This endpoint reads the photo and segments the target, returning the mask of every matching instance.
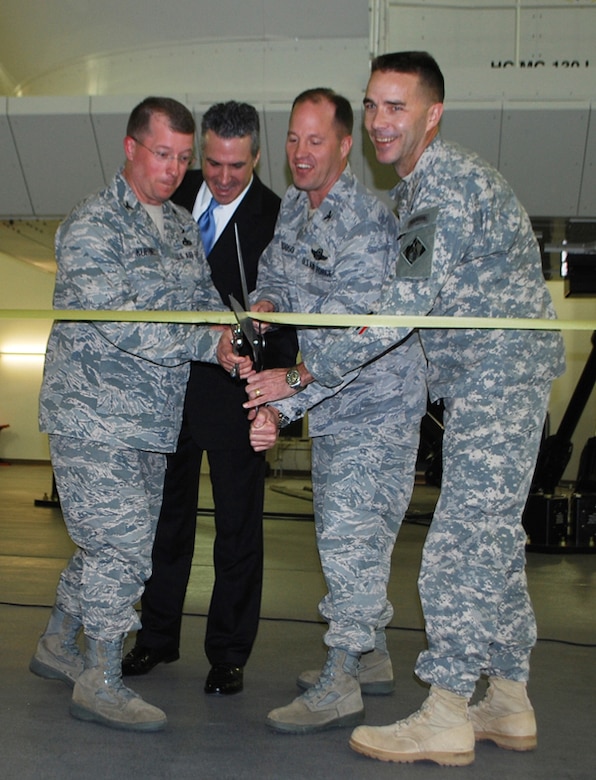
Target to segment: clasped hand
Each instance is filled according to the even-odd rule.
[[[266,404],[289,397],[295,394],[297,390],[290,387],[286,380],[287,368],[275,368],[266,370],[259,372],[254,372],[247,376],[247,384],[245,389],[248,396],[249,400],[243,404],[243,407],[248,410],[257,408],[264,404]]]
[[[249,412],[249,417],[252,421],[249,436],[250,444],[256,452],[264,451],[273,447],[277,440],[279,414],[273,407],[263,407],[259,409],[251,408]],[[238,356],[233,349],[233,332],[231,328],[225,326],[217,347],[217,358],[220,365],[229,373],[237,366],[237,374],[240,379],[248,379],[252,376],[263,376],[254,371],[252,361],[249,356]],[[261,405],[256,403],[255,408]],[[282,373],[285,377],[285,369]]]
[[[238,377],[242,379],[247,379],[254,372],[251,358],[248,356],[240,356],[235,353],[233,347],[233,332],[230,327],[226,327],[223,332],[217,347],[217,358],[220,365],[229,373],[236,367]]]

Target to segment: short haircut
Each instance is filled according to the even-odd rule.
[[[303,91],[294,100],[292,106],[292,112],[297,105],[309,102],[317,104],[326,101],[333,105],[335,110],[334,122],[341,135],[352,135],[354,120],[353,111],[350,103],[347,99],[330,88],[324,87],[318,87]]]
[[[160,114],[166,117],[170,128],[174,132],[190,135],[194,135],[196,127],[193,115],[184,105],[172,98],[151,96],[146,98],[134,108],[130,115],[127,126],[127,135],[135,138],[145,135],[149,130],[151,118],[155,114]]]
[[[254,106],[243,102],[230,101],[213,104],[204,114],[201,123],[201,151],[203,151],[206,132],[210,131],[222,138],[229,139],[250,136],[251,140],[251,155],[256,157],[260,149],[260,123],[258,113]]]
[[[445,94],[444,77],[436,61],[427,51],[404,51],[379,55],[371,62],[371,71],[406,73],[417,75],[421,83],[431,94],[435,102],[443,103]]]

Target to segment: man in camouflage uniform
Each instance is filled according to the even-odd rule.
[[[324,638],[329,650],[323,672],[307,672],[298,681],[307,691],[289,705],[270,712],[266,723],[276,731],[304,733],[361,722],[364,713],[358,676],[359,659],[376,670],[368,692],[387,693],[393,689],[393,674],[383,631],[394,613],[386,593],[392,549],[413,488],[420,421],[426,406],[422,350],[416,333],[406,343],[350,376],[339,392],[312,384],[280,407],[288,421],[301,417],[310,406],[309,432],[312,437],[312,477],[317,543],[328,592],[318,607],[330,626]],[[284,196],[274,237],[260,261],[254,309],[325,313],[368,312],[378,303],[382,284],[393,262],[392,247],[397,238],[395,217],[356,180],[348,165],[353,117],[348,101],[330,90],[314,89],[301,94],[294,102],[285,147],[294,182]],[[292,369],[273,369],[255,375],[249,395],[260,402],[279,397],[279,386],[293,393],[305,371],[302,365]],[[298,330],[300,347],[315,350],[342,332],[323,330]]]
[[[525,576],[525,536],[520,519],[531,483],[553,378],[565,370],[561,335],[551,331],[426,329],[419,332],[428,362],[427,376],[431,399],[445,400],[442,490],[424,548],[418,587],[425,617],[428,647],[418,658],[416,674],[431,686],[429,697],[415,716],[386,727],[358,727],[349,742],[358,753],[404,763],[428,758],[442,764],[464,765],[473,762],[475,740],[489,739],[505,749],[528,750],[536,745],[536,719],[526,691],[531,650],[536,640],[536,628]],[[540,254],[528,216],[503,178],[480,158],[438,138],[444,91],[443,77],[435,61],[425,52],[404,52],[376,58],[364,100],[365,122],[379,161],[393,164],[401,180],[394,192],[399,214],[399,249],[393,282],[389,285],[378,312],[462,316],[554,318],[553,307],[542,276]],[[344,374],[380,354],[408,331],[371,329],[347,333],[342,340],[302,354],[310,374],[327,386],[340,383]],[[467,707],[481,673],[489,677],[488,693],[478,705]]]
[[[191,359],[214,360],[220,334],[204,327],[176,324],[96,322],[55,322],[49,339],[40,402],[40,428],[49,434],[51,458],[66,527],[78,548],[61,576],[49,625],[40,639],[29,668],[39,676],[61,680],[74,687],[71,708],[73,716],[121,729],[152,731],[165,727],[166,715],[121,684],[122,645],[127,632],[140,627],[134,606],[150,573],[152,545],[161,501],[166,454],[174,450],[181,424],[184,395]],[[57,274],[53,304],[57,309],[200,310],[222,308],[212,284],[196,223],[188,213],[168,201],[193,158],[194,120],[187,108],[169,98],[148,98],[131,112],[124,144],[126,163],[104,190],[81,203],[59,227],[56,238]],[[85,638],[84,661],[75,640],[82,627]],[[247,372],[251,363],[245,360],[241,368]],[[224,352],[230,338],[222,337]]]

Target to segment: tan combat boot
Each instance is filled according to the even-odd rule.
[[[328,657],[317,683],[286,706],[272,710],[267,717],[267,725],[276,731],[295,734],[304,734],[317,732],[337,727],[353,726],[364,721],[364,709],[360,689],[356,676],[358,660],[358,655],[352,655],[337,648],[329,648]]]
[[[355,729],[350,740],[350,747],[358,753],[385,761],[408,763],[423,760],[429,760],[445,766],[464,766],[472,763],[474,759],[474,731],[467,712],[467,698],[433,686],[430,690],[429,696],[418,711],[406,719],[384,727],[361,726]]]
[[[123,685],[121,675],[123,637],[114,641],[97,640],[86,636],[85,668],[75,683],[70,709],[71,716],[82,720],[93,721],[115,729],[135,731],[155,731],[163,729],[167,723],[167,717],[163,711],[147,703],[135,692]]]
[[[52,610],[48,624],[38,642],[36,650],[29,664],[30,671],[43,678],[60,680],[72,688],[84,667],[83,657],[76,642],[77,636],[81,628],[81,623],[79,619],[54,606]]]
[[[525,683],[490,676],[486,696],[477,704],[469,708],[469,713],[477,741],[490,740],[502,748],[520,751],[533,750],[537,744],[537,732],[534,711],[527,695]]]
[[[372,651],[362,654],[359,661],[357,674],[360,685],[361,693],[367,695],[386,695],[394,692],[395,686],[392,664],[389,653],[373,649]],[[321,674],[321,669],[304,671],[297,679],[296,683],[299,688],[306,690],[315,685]]]

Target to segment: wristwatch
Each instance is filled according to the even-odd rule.
[[[303,389],[301,382],[301,378],[300,373],[298,369],[294,367],[289,369],[286,373],[286,381],[290,388],[295,390],[299,390]]]

